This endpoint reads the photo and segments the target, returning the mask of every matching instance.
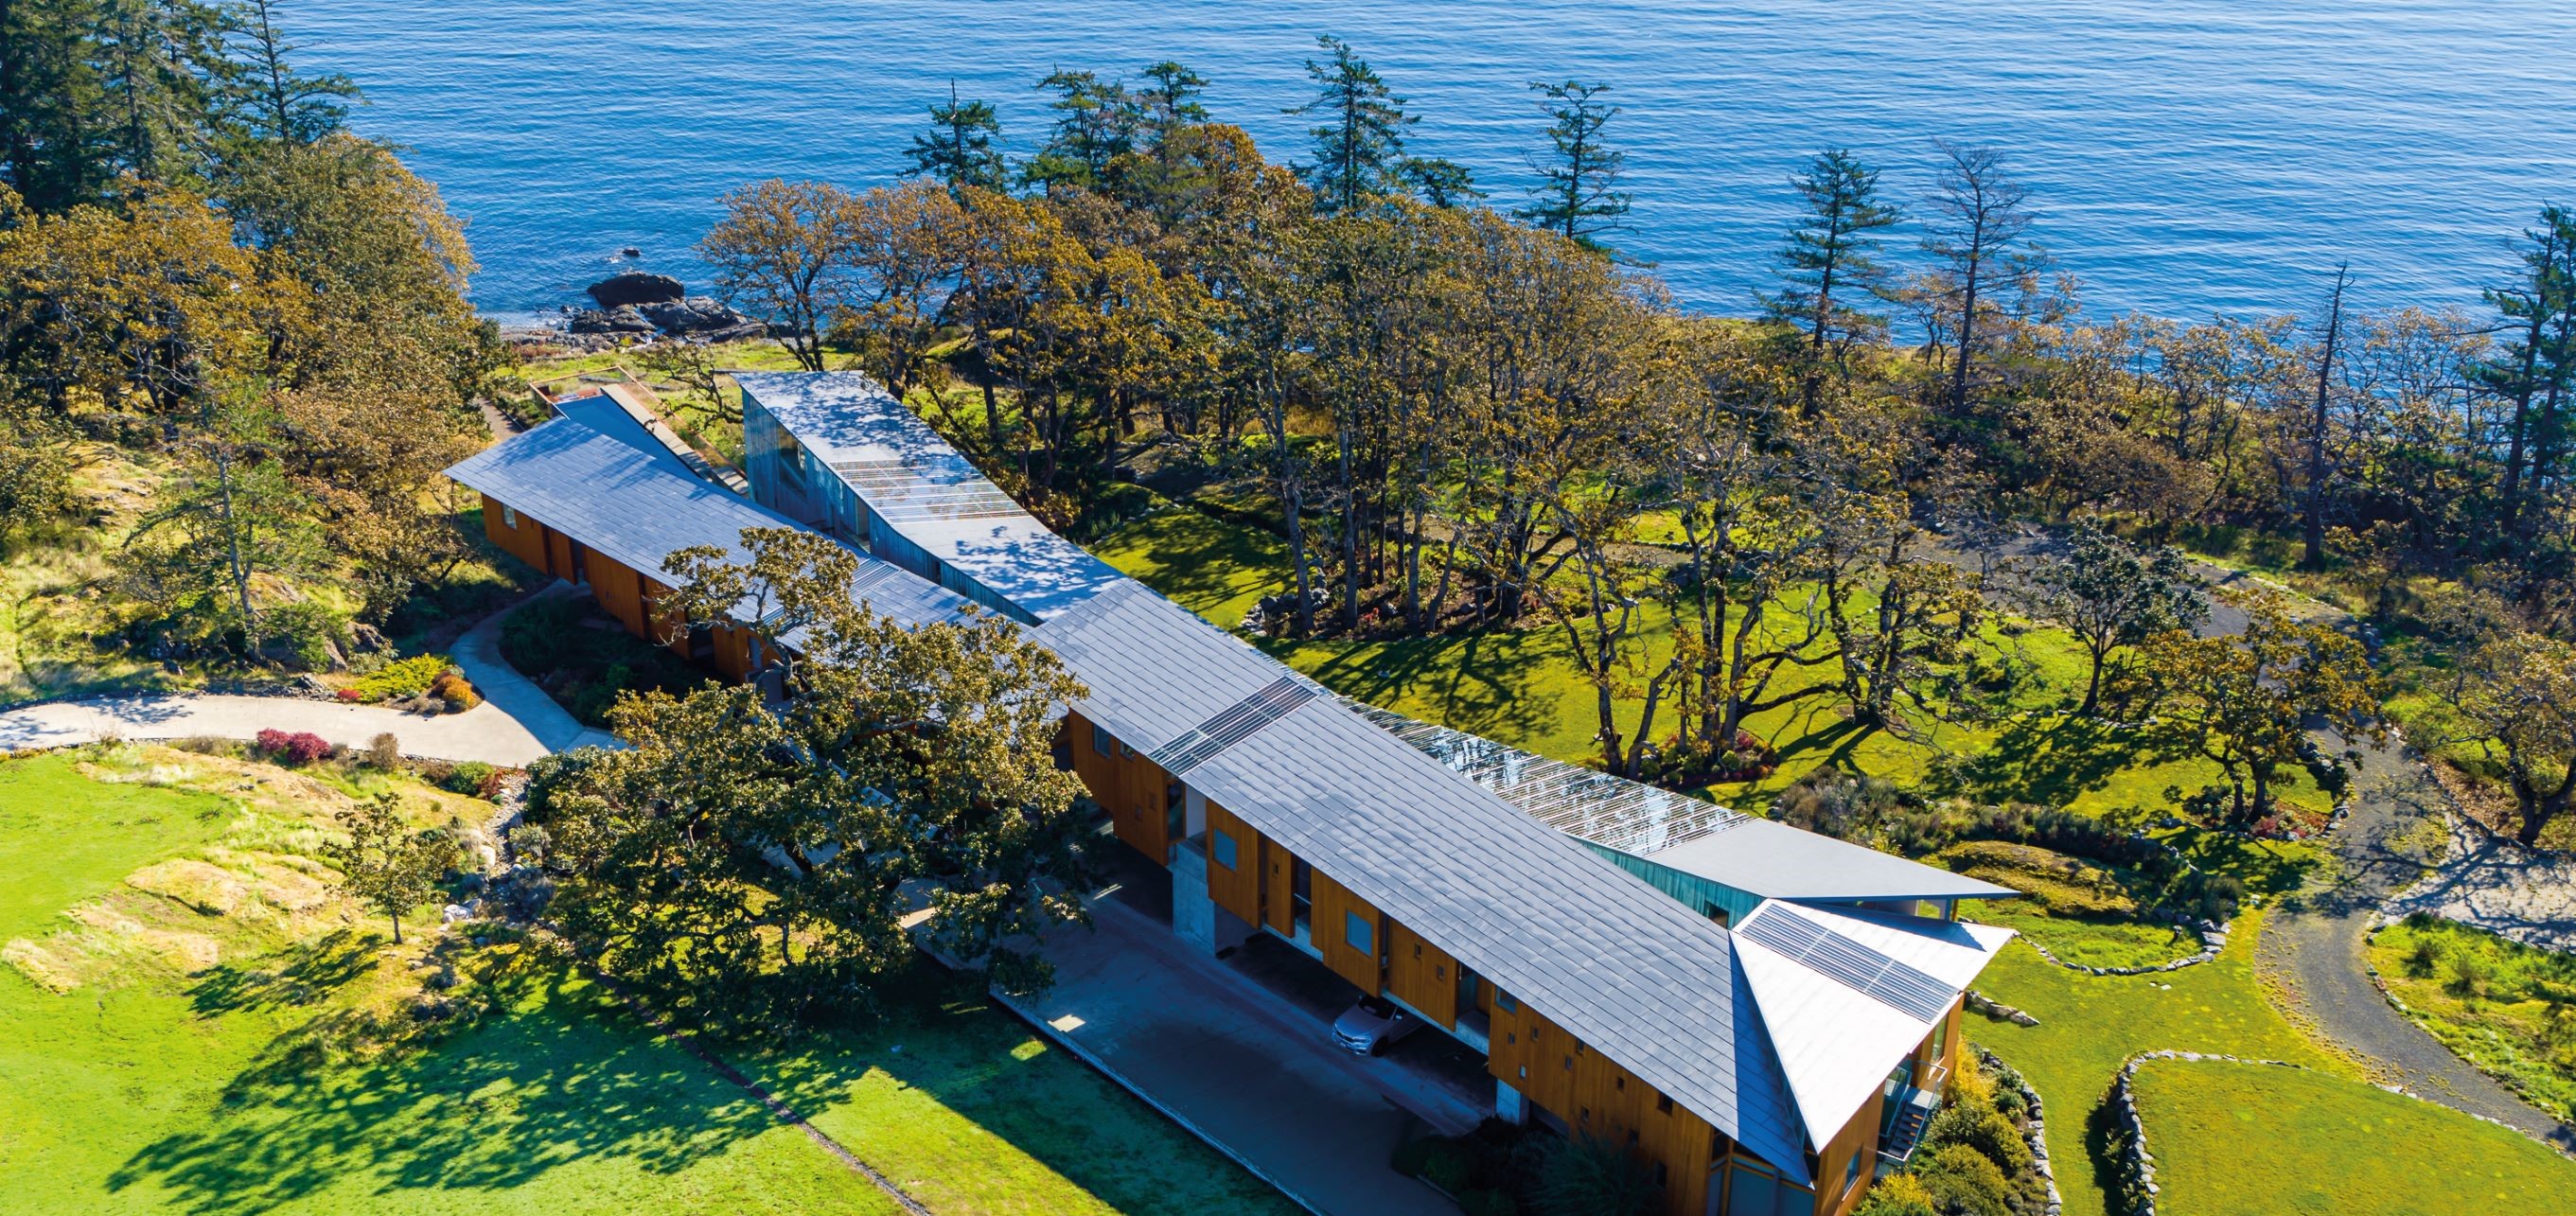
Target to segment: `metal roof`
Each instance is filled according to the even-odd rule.
[[[839,478],[893,531],[1041,622],[1124,580],[1124,576],[1024,511],[910,409],[864,375],[854,372],[734,372],[739,387]]]
[[[2011,930],[1924,918],[1854,916],[1823,909],[1769,900],[1739,925],[1734,936],[1737,959],[1759,1005],[1766,1034],[1780,1062],[1811,1143],[1825,1144],[1878,1092],[1891,1066],[1923,1041],[1988,960],[2014,935]]]
[[[1766,1050],[1742,1051],[1738,1030],[1752,1014],[1741,1007],[1729,934],[1393,736],[1333,698],[1315,696],[1197,761],[1188,784],[1365,900],[1427,938],[1776,1166],[1802,1171],[1804,1142],[1786,1112],[1785,1082]],[[1185,738],[1278,682],[1287,669],[1139,585],[1067,613],[1035,631],[1092,690],[1080,711],[1137,750],[1150,752]]]
[[[2019,897],[2016,891],[1880,851],[1765,819],[1745,817],[1716,830],[1643,855],[1656,864],[1770,898],[1801,900],[1983,899]]]
[[[750,528],[800,528],[791,521],[688,473],[668,452],[649,452],[567,416],[554,419],[495,445],[445,470],[449,477],[543,523],[628,568],[661,577],[663,560],[678,549],[714,545],[737,563],[751,560],[740,534]],[[910,624],[955,619],[970,601],[869,555],[858,552],[863,574],[853,596],[876,612]]]
[[[1596,844],[1767,898],[1811,899],[2004,898],[2019,893],[1862,846],[1789,827],[1682,794],[1527,752],[1477,735],[1421,721],[1344,698],[1359,713],[1424,754],[1478,782],[1551,827]]]

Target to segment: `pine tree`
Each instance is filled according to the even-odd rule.
[[[1059,115],[1049,141],[1021,170],[1023,184],[1044,188],[1066,185],[1097,189],[1110,183],[1113,160],[1132,149],[1140,118],[1136,99],[1121,82],[1103,82],[1093,72],[1058,69],[1036,87],[1057,92],[1057,99],[1048,106]]]
[[[1833,149],[1817,155],[1805,171],[1791,179],[1807,210],[1778,256],[1782,290],[1763,301],[1773,317],[1806,328],[1811,356],[1822,357],[1828,346],[1883,330],[1886,318],[1855,307],[1855,298],[1873,298],[1885,292],[1889,272],[1876,256],[1882,242],[1876,234],[1901,222],[1900,208],[1877,201],[1877,172],[1864,166],[1847,150]]]
[[[1542,180],[1530,190],[1534,202],[1514,212],[1519,218],[1593,249],[1607,251],[1597,234],[1624,226],[1621,218],[1631,209],[1631,195],[1616,188],[1624,167],[1625,153],[1606,144],[1602,129],[1621,109],[1600,99],[1610,85],[1569,80],[1560,83],[1532,82],[1530,88],[1544,96],[1541,107],[1553,120],[1548,132],[1554,152],[1553,160],[1535,166]]]
[[[1445,209],[1458,207],[1485,197],[1485,192],[1475,185],[1471,171],[1457,162],[1441,158],[1408,158],[1401,163],[1399,176],[1414,195],[1429,205]]]
[[[1209,81],[1178,62],[1164,61],[1147,67],[1143,73],[1152,85],[1134,91],[1133,98],[1148,149],[1159,159],[1166,157],[1172,135],[1177,132],[1208,121],[1208,112],[1198,100]]]
[[[2576,296],[2576,214],[2559,207],[2545,207],[2538,226],[2528,231],[2522,270],[2511,285],[2485,292],[2486,300],[2504,319],[2496,356],[2472,368],[2472,377],[2484,391],[2511,404],[2505,423],[2505,460],[2499,497],[2502,536],[2516,536],[2524,527],[2528,499],[2549,473],[2548,464],[2555,459],[2561,410],[2571,380],[2576,374]]]
[[[247,0],[230,11],[231,21],[223,33],[232,64],[221,108],[234,126],[249,137],[307,146],[344,127],[349,100],[359,95],[358,86],[344,74],[298,75],[287,62],[296,45],[284,40],[273,20],[271,0]]]
[[[993,190],[1002,189],[1007,178],[1003,158],[994,145],[1001,132],[995,109],[986,101],[961,101],[952,79],[950,101],[945,105],[934,103],[928,107],[932,130],[914,137],[907,154],[912,162],[904,175],[934,178],[957,192],[969,187]]]
[[[1405,192],[1409,184],[1405,178],[1404,131],[1419,120],[1404,111],[1405,97],[1394,94],[1374,69],[1338,37],[1318,36],[1318,46],[1329,54],[1327,61],[1306,60],[1306,71],[1319,90],[1314,100],[1283,112],[1320,118],[1311,130],[1315,155],[1314,163],[1296,166],[1296,172],[1316,195],[1318,209],[1328,213],[1353,211],[1371,199]]]
[[[1955,344],[1948,396],[1953,415],[1966,414],[1982,309],[1994,307],[1988,297],[1999,281],[2013,279],[2031,268],[2038,259],[2021,241],[2034,219],[2027,210],[2028,189],[2010,177],[1994,150],[1935,140],[1944,160],[1931,204],[1945,219],[1924,241],[1924,249],[1944,264],[1943,274]]]

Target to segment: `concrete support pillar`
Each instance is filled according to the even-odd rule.
[[[1193,837],[1181,841],[1175,849],[1170,871],[1172,886],[1173,925],[1175,934],[1212,954],[1219,948],[1216,918],[1217,909],[1209,895],[1204,837]]]
[[[1527,1119],[1526,1105],[1522,1095],[1510,1084],[1497,1079],[1495,1113],[1497,1118],[1506,1123],[1516,1126],[1524,1124]]]

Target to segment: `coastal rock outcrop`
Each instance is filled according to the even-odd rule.
[[[663,333],[675,336],[697,337],[715,341],[757,336],[766,329],[760,323],[709,297],[697,296],[679,300],[650,303],[638,307],[641,315]]]
[[[571,313],[566,323],[567,331],[576,334],[651,334],[657,329],[635,305],[625,304],[606,309],[584,309]]]
[[[622,306],[682,301],[685,293],[683,284],[674,277],[640,271],[625,271],[590,286],[586,291],[602,310],[614,310]]]

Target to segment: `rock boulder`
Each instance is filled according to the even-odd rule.
[[[683,284],[674,277],[639,271],[625,271],[590,286],[587,291],[602,309],[611,310],[624,306],[681,301],[685,294]]]

